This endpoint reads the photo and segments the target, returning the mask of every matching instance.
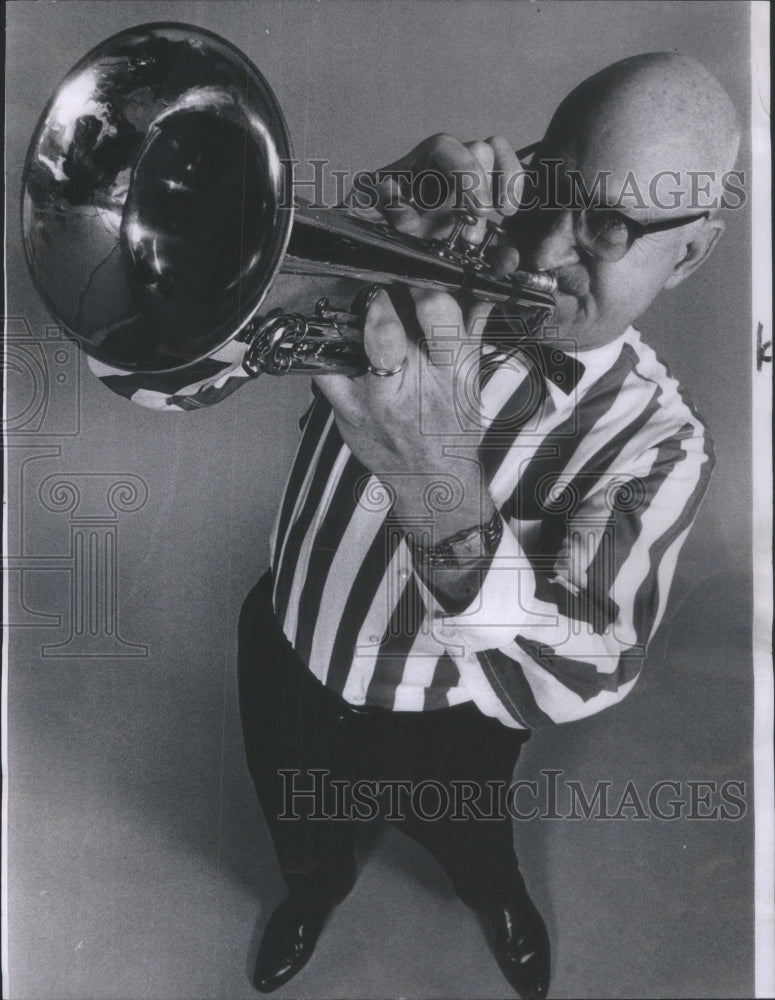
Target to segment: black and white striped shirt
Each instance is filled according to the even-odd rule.
[[[477,452],[504,523],[503,537],[473,603],[461,613],[447,615],[416,572],[400,528],[390,516],[390,495],[354,457],[340,437],[329,403],[319,394],[302,420],[301,437],[274,529],[271,546],[275,610],[289,640],[313,674],[349,702],[405,711],[431,710],[473,700],[483,712],[513,727],[531,728],[578,719],[617,703],[632,689],[642,666],[646,647],[663,615],[678,555],[705,491],[712,466],[712,450],[705,428],[662,363],[630,327],[616,342],[578,353],[550,343],[511,354],[484,354],[474,404],[485,431]],[[144,405],[185,410],[215,402],[245,382],[239,367],[244,346],[232,343],[186,380],[164,387],[89,360],[92,368],[110,387]],[[441,501],[451,484],[437,483]]]

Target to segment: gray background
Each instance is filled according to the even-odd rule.
[[[4,980],[12,998],[255,997],[245,975],[261,929],[282,888],[242,758],[236,701],[235,628],[241,600],[265,566],[268,536],[295,441],[295,419],[308,401],[307,379],[262,380],[209,411],[188,415],[153,414],[111,395],[71,356],[64,383],[44,386],[43,409],[25,369],[9,364],[9,551],[12,561],[8,739],[10,960]],[[616,798],[631,778],[643,795],[659,780],[745,780],[748,813],[741,821],[535,821],[516,825],[517,848],[530,886],[548,921],[554,949],[553,996],[748,996],[753,988],[750,584],[750,232],[746,210],[730,214],[728,234],[702,272],[654,305],[638,326],[683,382],[714,433],[718,464],[706,501],[680,562],[669,615],[640,683],[625,703],[607,714],[533,736],[521,759],[521,778],[554,767],[591,790],[596,780],[610,781]],[[443,130],[467,139],[502,132],[517,147],[539,137],[560,97],[588,74],[627,54],[672,48],[696,56],[716,74],[748,120],[748,5],[740,3],[43,3],[7,5],[8,312],[27,321],[31,343],[41,341],[50,322],[26,275],[17,220],[19,181],[26,145],[49,94],[77,58],[113,31],[148,20],[181,19],[217,31],[242,48],[272,83],[288,119],[298,158],[328,157],[335,168],[370,168],[388,162],[432,132]],[[511,996],[469,912],[455,898],[443,875],[419,848],[390,831],[370,833],[359,884],[326,931],[313,962],[278,997]],[[147,486],[147,499],[136,511],[108,512],[117,543],[119,631],[124,642],[147,647],[147,656],[114,656],[97,635],[90,656],[66,658],[41,648],[66,641],[71,627],[71,532],[77,512],[47,508],[45,480],[57,473],[84,486],[132,475]],[[738,166],[750,167],[746,138]]]

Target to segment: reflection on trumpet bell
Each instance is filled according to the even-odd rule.
[[[282,207],[291,146],[285,123],[272,91],[255,68],[230,44],[210,33],[184,25],[160,24],[137,27],[109,38],[81,60],[56,91],[39,122],[28,153],[23,189],[23,221],[26,252],[34,281],[48,307],[89,354],[106,363],[134,371],[169,371],[206,357],[232,337],[256,312],[278,268],[292,223],[292,212]]]
[[[248,344],[245,367],[252,373],[298,371],[364,371],[366,363],[360,333],[363,312],[320,308],[309,319],[297,313],[258,314],[278,273],[352,278],[367,284],[399,282],[511,304],[531,326],[544,320],[553,306],[551,276],[519,272],[507,278],[496,277],[486,263],[483,246],[473,247],[461,239],[462,222],[445,241],[424,241],[397,234],[386,226],[352,218],[342,209],[293,208],[292,147],[283,115],[269,85],[242,52],[214,34],[188,25],[160,23],[137,27],[110,37],[80,61],[56,91],[41,118],[29,148],[23,188],[24,243],[32,277],[49,310],[90,355],[107,364],[136,372],[164,372],[184,368],[209,356],[237,335]]]

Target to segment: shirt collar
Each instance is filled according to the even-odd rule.
[[[550,338],[539,340],[523,339],[516,341],[510,328],[502,317],[494,314],[488,322],[482,342],[495,348],[504,347],[511,349],[517,348],[536,365],[544,377],[551,393],[558,402],[574,393],[578,389],[587,387],[609,369],[621,351],[624,342],[638,334],[631,326],[614,340],[595,348],[579,349],[567,341]]]
[[[558,340],[546,339],[515,338],[513,329],[498,311],[494,310],[487,323],[483,337],[483,348],[493,350],[518,351],[530,359],[541,373],[549,386],[559,390],[566,395],[570,395],[579,383],[585,371],[585,364],[569,349],[569,345]]]

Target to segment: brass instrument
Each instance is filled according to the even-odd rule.
[[[362,309],[332,310],[323,299],[312,317],[276,310],[264,316],[258,314],[278,274],[331,276],[446,290],[515,306],[527,326],[539,325],[553,308],[553,276],[519,272],[507,278],[495,276],[484,259],[484,245],[473,246],[459,237],[467,220],[462,217],[446,240],[429,241],[398,234],[386,225],[355,218],[348,210],[293,206],[292,144],[279,104],[263,76],[239,50],[213,33],[184,24],[158,23],[136,27],[110,37],[85,56],[62,81],[42,115],[29,148],[24,175],[22,217],[25,247],[32,278],[50,311],[90,356],[129,371],[159,373],[185,368],[209,356],[235,337],[246,343],[245,369],[252,374],[294,371],[363,373],[369,363],[362,344]]]

